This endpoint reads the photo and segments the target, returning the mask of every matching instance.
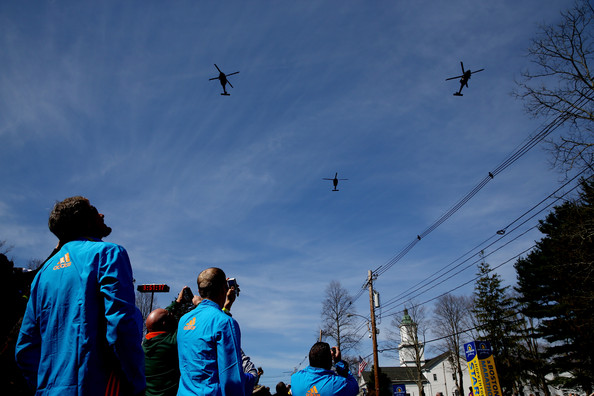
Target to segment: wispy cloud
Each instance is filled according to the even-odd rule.
[[[238,279],[243,291],[233,311],[242,327],[245,351],[260,361],[272,382],[300,363],[317,336],[325,286],[335,278],[354,294],[359,292],[368,272],[389,260],[463,196],[537,127],[512,97],[513,77],[525,64],[522,55],[537,22],[554,19],[567,2],[480,3],[462,0],[443,4],[427,1],[409,3],[348,1],[339,3],[179,2],[174,5],[106,2],[92,7],[78,2],[46,2],[33,12],[23,3],[0,4],[0,178],[4,184],[0,200],[0,238],[15,246],[15,259],[44,258],[56,242],[45,224],[53,201],[77,194],[86,195],[99,207],[114,230],[109,240],[124,245],[130,253],[137,283],[168,282],[173,292],[158,299],[164,306],[183,285],[194,287],[199,270],[216,265]],[[459,255],[553,190],[559,176],[549,172],[545,154],[537,149],[495,179],[467,205],[376,282],[383,299],[389,299]],[[462,99],[451,95],[459,82],[444,80],[460,72],[460,60],[468,68],[486,68],[470,81]],[[221,96],[214,63],[233,75],[230,97]],[[529,243],[529,237],[493,259],[497,263]],[[343,176],[337,193],[324,177]],[[369,308],[365,294],[355,305],[365,315]],[[514,282],[511,266],[501,267],[507,281]],[[471,279],[470,269],[455,282]],[[444,291],[436,286],[429,297]]]

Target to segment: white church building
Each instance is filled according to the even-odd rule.
[[[400,327],[400,336],[401,342],[398,347],[400,367],[380,367],[381,372],[387,375],[393,385],[405,384],[406,390],[406,396],[436,396],[440,393],[444,396],[465,396],[469,394],[471,383],[465,358],[461,363],[463,384],[463,395],[458,395],[456,383],[459,380],[451,362],[450,354],[446,352],[429,359],[425,359],[423,344],[417,342],[419,350],[421,373],[421,381],[423,385],[422,395],[417,385],[418,372],[416,363],[415,342],[417,335],[417,327],[405,308]],[[360,395],[367,395],[372,371],[364,371],[359,379]],[[573,394],[577,395],[584,394],[575,389],[558,388],[549,385],[549,391],[551,395],[556,396],[569,395]],[[538,396],[542,393],[526,384],[521,391],[522,395]],[[548,374],[547,379],[552,380],[553,376]],[[370,370],[372,366],[367,366]],[[559,374],[563,376],[569,374]]]
[[[423,343],[418,344],[421,367],[421,379],[423,386],[423,394],[420,394],[416,379],[418,378],[414,338],[416,338],[417,329],[406,309],[400,327],[400,338],[401,342],[398,347],[399,353],[400,367],[380,367],[381,372],[387,375],[393,385],[405,384],[407,396],[435,396],[440,393],[444,396],[466,396],[457,394],[456,383],[458,379],[456,371],[453,369],[448,351],[437,356],[425,360]],[[359,395],[367,394],[371,371],[364,371],[359,379],[360,390]],[[463,385],[466,390],[470,387],[470,379],[465,360],[462,364]]]

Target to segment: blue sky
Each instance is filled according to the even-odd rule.
[[[115,230],[108,239],[128,248],[137,283],[168,283],[175,292],[188,284],[196,291],[195,277],[204,268],[217,265],[238,279],[242,292],[233,310],[241,326],[243,349],[266,372],[261,382],[272,387],[299,366],[317,337],[324,289],[336,279],[355,296],[371,270],[387,262],[459,200],[543,123],[525,115],[522,104],[511,95],[521,71],[530,66],[525,52],[540,23],[555,23],[570,1],[332,1],[310,2],[266,1],[84,2],[58,1],[0,2],[0,239],[13,246],[10,254],[18,265],[47,256],[57,242],[45,225],[53,203],[71,195],[85,195],[105,214],[105,222]],[[376,288],[387,302],[488,238],[556,189],[564,176],[552,170],[542,143],[489,183],[473,199],[376,281]],[[471,294],[473,285],[460,286],[474,277],[474,266],[417,298],[421,301],[453,289],[456,294]],[[540,236],[533,231],[487,258],[496,266],[530,246]],[[460,60],[470,70],[486,69],[472,78],[462,97],[453,97],[459,82],[444,80],[460,73]],[[230,97],[221,96],[214,63],[231,76]],[[358,314],[370,315],[366,293],[355,302]],[[321,180],[335,175],[350,179],[339,184],[340,192],[331,192],[331,182]],[[497,270],[510,285],[515,280],[511,263]],[[371,345],[364,332],[358,355],[371,354]],[[391,317],[384,315],[380,340],[384,343]],[[380,365],[397,365],[395,358],[381,353]],[[162,307],[174,297],[173,293],[157,296]]]

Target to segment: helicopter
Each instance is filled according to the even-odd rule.
[[[337,175],[338,175],[337,171],[334,178],[323,178],[323,180],[332,180],[333,182],[334,189],[330,191],[340,191],[337,189],[338,181],[341,180],[349,180],[344,178],[339,179]]]
[[[227,74],[223,73],[218,67],[215,63],[214,65],[219,72],[219,76],[217,77],[211,78],[208,80],[214,80],[218,79],[222,85],[224,92],[220,95],[229,96],[231,95],[227,92],[225,87],[227,83],[232,88],[233,88],[232,84],[228,81],[227,77],[231,75],[237,74],[240,72],[238,71],[233,73]]]
[[[454,93],[453,95],[456,96],[464,96],[461,92],[464,86],[468,87],[468,81],[473,73],[477,73],[486,69],[481,69],[474,71],[468,70],[464,70],[463,62],[459,62],[461,63],[462,72],[463,74],[459,76],[448,78],[447,77],[446,81],[454,79],[460,78],[460,87],[459,91]]]

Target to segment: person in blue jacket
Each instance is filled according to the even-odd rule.
[[[328,396],[332,395],[345,396],[353,396],[357,394],[359,390],[357,381],[350,372],[346,363],[341,360],[341,355],[340,350],[336,347],[330,348],[329,344],[322,342],[316,342],[309,351],[309,359],[310,365],[304,369],[292,375],[291,380],[291,390],[293,396]],[[335,363],[336,372],[331,370],[333,359]]]
[[[224,272],[218,268],[209,268],[200,273],[197,280],[199,293],[202,298],[201,303],[193,310],[184,315],[179,322],[177,334],[178,353],[181,376],[178,391],[178,396],[191,395],[221,395],[234,396],[251,395],[255,381],[255,376],[245,373],[242,366],[241,335],[238,323],[229,315],[222,311],[224,306],[229,288],[227,284],[227,279]]]
[[[22,323],[15,352],[16,360],[31,388],[36,390],[36,395],[134,395],[143,393],[145,388],[144,357],[141,345],[142,335],[142,317],[135,305],[132,270],[126,250],[118,245],[100,241],[111,233],[111,228],[105,225],[102,214],[84,197],[76,196],[55,204],[49,219],[49,229],[60,239],[54,255],[46,261],[33,281],[30,297]]]

